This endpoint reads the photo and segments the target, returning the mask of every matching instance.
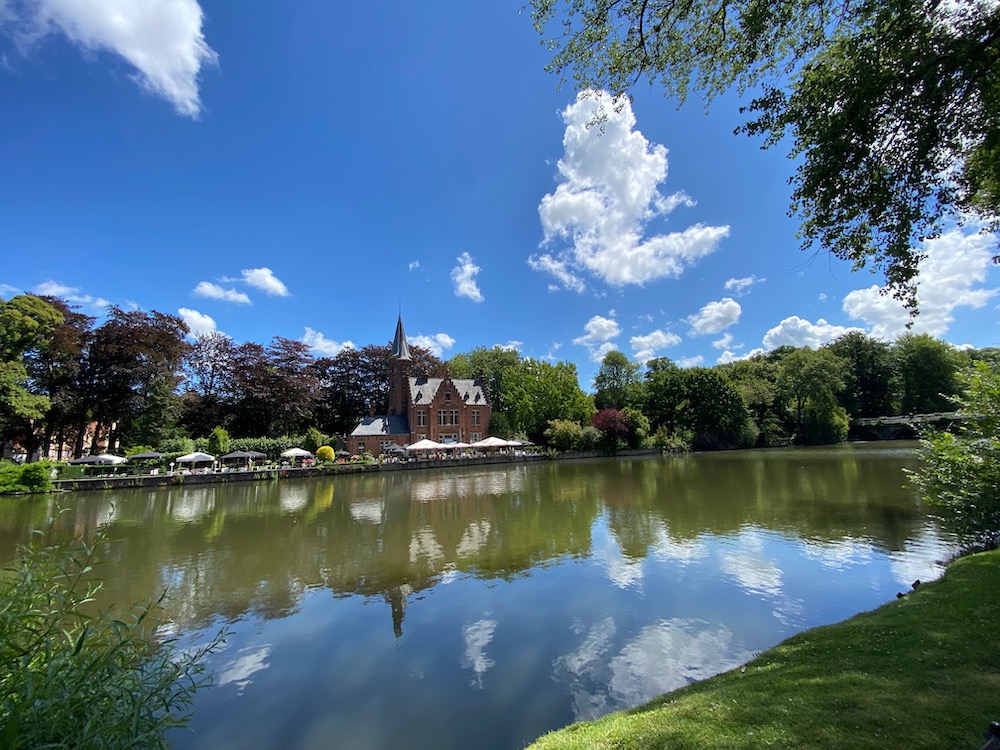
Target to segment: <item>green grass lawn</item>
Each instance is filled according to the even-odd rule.
[[[741,668],[664,695],[645,705],[551,733],[530,746],[531,750],[711,748],[852,748],[896,748],[938,750],[976,749],[983,745],[982,735],[991,721],[1000,719],[1000,550],[964,557],[954,562],[940,581],[923,585],[904,598],[840,623],[796,635]]]

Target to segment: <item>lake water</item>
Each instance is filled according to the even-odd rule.
[[[73,509],[58,516],[58,534],[90,534],[99,524],[110,523],[104,568],[107,602],[130,603],[170,590],[165,615],[190,642],[203,642],[224,624],[232,630],[227,645],[209,661],[218,685],[198,696],[191,725],[169,735],[177,749],[261,748],[454,749],[519,749],[546,731],[646,701],[664,692],[734,667],[796,632],[840,620],[891,600],[915,580],[935,578],[955,545],[904,483],[903,467],[914,465],[913,444],[887,443],[633,459],[599,459],[180,488],[79,494],[60,498]],[[53,512],[54,500],[0,502],[0,548],[6,556]]]

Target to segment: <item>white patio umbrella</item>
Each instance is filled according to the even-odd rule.
[[[194,452],[178,457],[175,461],[178,463],[197,463],[212,462],[216,460],[215,457],[209,454],[201,452]]]
[[[408,450],[415,451],[421,451],[440,450],[445,448],[445,445],[428,439],[422,439],[408,446],[406,446]]]
[[[296,447],[283,451],[280,455],[284,458],[309,458],[313,457],[313,453],[301,448]]]
[[[459,442],[444,443],[444,447],[447,449],[463,449],[472,448],[471,444],[459,441]]]
[[[483,448],[492,449],[508,447],[519,446],[521,442],[514,442],[505,440],[494,436],[491,436],[472,444],[472,448]]]

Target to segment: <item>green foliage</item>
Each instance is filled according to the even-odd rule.
[[[839,400],[849,415],[855,418],[871,418],[895,414],[898,407],[899,397],[899,379],[896,360],[890,345],[856,330],[844,335],[825,347],[845,362],[844,381],[845,386]]]
[[[329,463],[335,461],[335,451],[330,445],[322,445],[315,449],[315,456],[316,460],[325,463]]]
[[[901,406],[902,412],[906,414],[931,413],[952,410],[952,397],[958,392],[959,384],[957,377],[958,370],[966,361],[962,354],[951,345],[926,334],[907,334],[898,339],[893,349],[895,354],[902,387]]]
[[[47,492],[52,489],[51,473],[54,465],[50,462],[46,461],[22,465],[9,461],[0,461],[0,494],[15,494]]]
[[[322,433],[315,427],[310,427],[307,431],[302,442],[301,447],[315,454],[317,450],[328,442],[328,437]]]
[[[892,289],[912,304],[922,238],[938,236],[946,224],[981,217],[996,225],[1000,214],[1000,56],[996,52],[1000,5],[972,0],[950,3],[904,0],[810,0],[710,0],[682,3],[665,0],[532,0],[533,21],[554,54],[547,69],[564,76],[571,70],[578,91],[605,89],[618,97],[642,79],[683,102],[693,88],[709,100],[735,86],[740,95],[754,90],[755,98],[742,111],[754,118],[738,130],[763,139],[764,147],[787,144],[800,165],[792,180],[792,210],[800,215],[804,248],[816,243],[858,268],[870,263],[883,270]]]
[[[654,446],[663,450],[677,452],[685,452],[691,450],[691,433],[672,431],[669,430],[666,425],[660,425],[652,436],[651,441]]]
[[[549,446],[561,452],[577,449],[581,441],[583,428],[579,423],[568,420],[556,419],[549,421],[548,426],[544,433],[545,442]]]
[[[544,439],[544,432],[550,420],[565,419],[582,423],[589,420],[594,411],[592,399],[580,389],[575,365],[568,362],[560,362],[554,365],[541,360],[525,359],[519,365],[504,372],[501,386],[511,426],[518,434],[526,434],[534,443]]]
[[[22,550],[0,579],[0,745],[11,750],[39,748],[165,748],[164,731],[185,724],[195,691],[209,683],[202,664],[203,657],[221,644],[221,635],[205,648],[184,651],[171,639],[162,640],[153,621],[155,606],[138,606],[121,615],[105,612],[94,613],[92,601],[101,584],[93,582],[94,548],[85,546],[70,551],[37,543]]]
[[[778,389],[788,403],[795,427],[795,442],[802,444],[816,444],[820,442],[843,442],[846,438],[847,419],[845,410],[838,404],[838,395],[844,390],[844,379],[847,363],[828,349],[813,350],[803,347],[782,354],[779,365]],[[841,434],[841,422],[843,427],[841,438],[833,439]]]
[[[217,457],[230,452],[230,446],[231,442],[229,434],[227,430],[220,426],[216,426],[212,431],[208,439],[207,450],[208,453]]]
[[[490,435],[503,438],[510,438],[514,434],[506,414],[494,411],[490,418],[489,431]]]
[[[925,498],[949,509],[958,529],[969,542],[994,544],[1000,541],[1000,370],[983,362],[978,362],[960,374],[960,381],[964,386],[964,392],[954,400],[965,421],[960,433],[941,432],[931,433],[922,439],[919,451],[922,462],[920,469],[909,473],[912,482]]]
[[[649,420],[640,410],[629,407],[622,409],[622,413],[628,430],[625,439],[629,448],[638,448],[642,446],[649,435],[650,431],[650,424]]]
[[[166,454],[172,454],[183,455],[195,451],[195,442],[190,438],[172,438],[160,442],[157,447],[158,452]]]
[[[594,400],[596,409],[614,408],[620,410],[637,403],[640,364],[630,360],[619,350],[611,350],[604,357],[594,381],[595,395]]]

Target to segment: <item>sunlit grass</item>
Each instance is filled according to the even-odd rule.
[[[897,748],[981,748],[983,733],[991,720],[1000,719],[1000,550],[962,558],[953,563],[942,580],[921,586],[900,600],[834,625],[816,629],[791,638],[744,667],[670,693],[643,706],[549,734],[531,746],[532,750],[711,748]]]

